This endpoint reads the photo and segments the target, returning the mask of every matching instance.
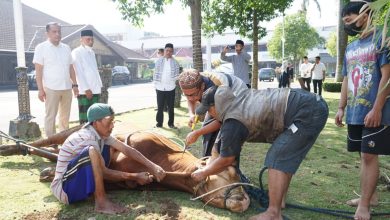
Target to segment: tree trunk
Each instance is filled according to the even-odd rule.
[[[252,52],[253,50],[252,65],[252,78],[251,87],[254,89],[258,89],[258,39],[258,22],[257,15],[258,14],[254,13],[253,20],[253,45]]]
[[[191,11],[191,20],[192,34],[193,54],[193,60],[194,68],[201,72],[203,71],[203,61],[202,57],[201,38],[201,25],[202,21],[201,16],[201,0],[189,0],[189,4]]]
[[[336,74],[335,78],[336,82],[341,82],[343,81],[342,70],[344,55],[348,40],[348,37],[345,32],[343,28],[342,11],[343,8],[345,4],[344,1],[346,0],[338,0],[339,6],[338,20],[337,33],[337,46],[336,44],[337,50],[337,59],[336,70]]]

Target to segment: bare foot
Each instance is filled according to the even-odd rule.
[[[257,215],[250,217],[249,220],[283,220],[281,215],[278,216],[274,214],[267,211],[262,213],[261,213]]]
[[[126,208],[118,204],[116,204],[112,202],[107,199],[107,200],[104,201],[99,203],[95,202],[95,211],[100,213],[109,214],[123,213],[124,212],[127,210]]]
[[[358,207],[355,213],[354,218],[356,220],[370,220],[370,212],[368,207],[364,207],[358,206]]]
[[[360,199],[361,198],[355,198],[357,199],[352,199],[347,201],[346,204],[353,207],[357,207],[359,205]],[[377,198],[372,198],[370,201],[370,205],[371,207],[375,206],[374,207],[379,205],[379,202]]]

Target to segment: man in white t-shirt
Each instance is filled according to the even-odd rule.
[[[322,91],[322,84],[325,79],[325,73],[326,69],[325,65],[321,62],[320,63],[320,58],[321,57],[317,56],[315,58],[315,63],[312,68],[311,70],[312,76],[313,81],[314,93],[317,93],[317,89],[318,89],[318,93],[321,97]]]
[[[309,64],[308,57],[306,56],[303,57],[303,62],[300,66],[300,75],[303,82],[304,86],[305,89],[310,92],[311,76],[311,71],[312,65],[310,62]],[[306,83],[306,87],[305,85]]]
[[[46,25],[46,29],[47,41],[40,43],[35,49],[33,63],[35,64],[36,78],[38,89],[38,98],[43,102],[45,102],[45,120],[44,125],[46,136],[50,136],[56,133],[55,128],[55,121],[58,111],[59,113],[59,131],[68,130],[72,96],[72,89],[75,96],[78,96],[78,87],[74,70],[72,64],[71,50],[68,45],[61,43],[61,26],[57,23],[51,22]]]
[[[77,81],[79,85],[79,96],[77,97],[78,101],[79,113],[79,120],[80,124],[87,122],[87,111],[90,106],[95,103],[99,102],[102,86],[102,82],[98,70],[95,54],[92,48],[94,43],[94,39],[92,30],[82,30],[81,33],[81,40],[80,38],[81,45],[73,50],[72,53],[73,64],[76,74]]]

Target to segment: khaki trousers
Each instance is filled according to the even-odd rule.
[[[46,95],[45,106],[45,120],[44,125],[46,136],[48,137],[56,133],[55,126],[55,122],[58,111],[59,113],[59,122],[58,126],[60,132],[69,128],[69,122],[71,106],[72,98],[72,89],[66,90],[53,90],[45,87],[44,90]]]

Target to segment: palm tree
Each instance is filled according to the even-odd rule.
[[[192,38],[193,54],[193,60],[194,68],[201,72],[203,71],[203,61],[202,57],[201,38],[201,25],[202,21],[201,14],[201,0],[189,0],[188,3],[190,7],[191,15]]]
[[[303,0],[301,5],[301,9],[304,14],[306,15],[307,13],[307,8],[309,5],[310,0]],[[321,16],[321,8],[319,3],[318,0],[313,0],[314,4],[315,3],[320,14],[320,18]]]
[[[338,0],[339,11],[338,15],[337,36],[337,44],[336,42],[337,54],[336,73],[335,78],[336,82],[342,82],[343,78],[342,76],[342,72],[343,60],[348,40],[348,37],[343,28],[342,11],[343,8],[346,2],[346,0]]]

